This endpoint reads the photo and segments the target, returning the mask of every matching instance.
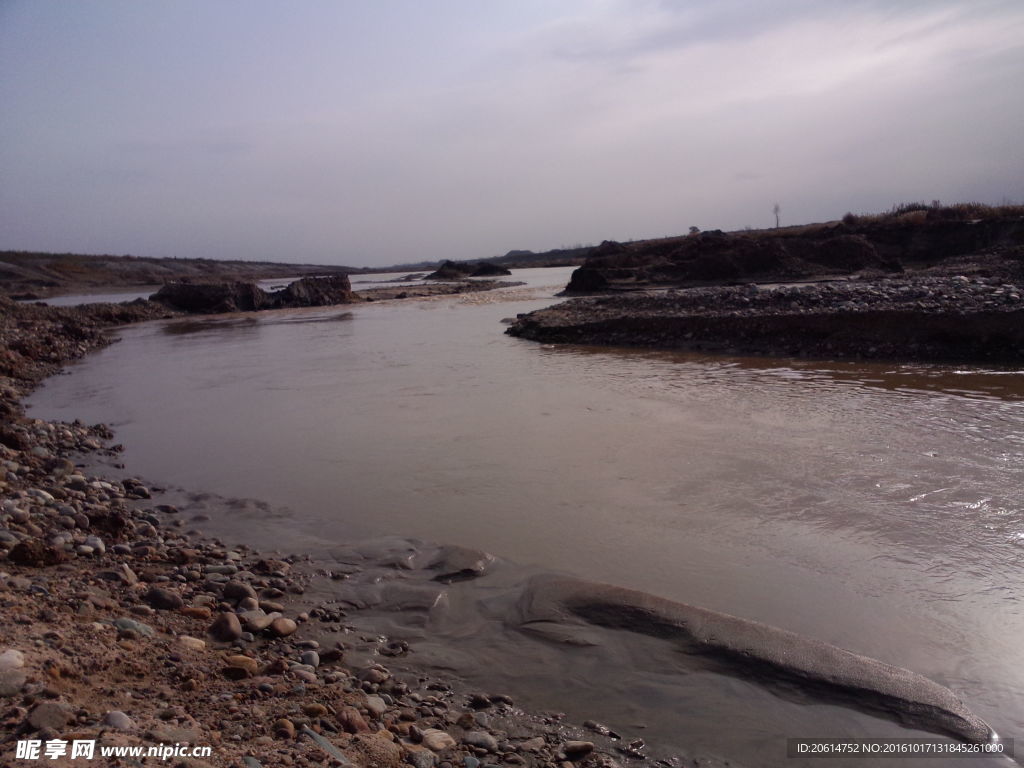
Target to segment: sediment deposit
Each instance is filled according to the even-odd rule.
[[[821,359],[850,358],[931,361],[965,361],[1016,365],[1024,361],[1024,285],[1001,278],[958,276],[925,276],[789,285],[687,288],[575,299],[519,317],[506,333],[542,342],[686,349],[730,353],[812,357]]]

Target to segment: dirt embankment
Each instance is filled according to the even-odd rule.
[[[847,216],[840,222],[750,233],[694,232],[689,236],[631,243],[603,242],[573,274],[564,295],[606,294],[608,298],[571,301],[521,318],[507,330],[508,334],[548,342],[678,348],[724,352],[832,358],[873,358],[897,360],[982,362],[1018,365],[1024,362],[1022,286],[1024,282],[1024,207],[994,208],[972,204],[948,207],[916,205],[877,216]]]
[[[169,311],[152,303],[58,308],[21,304],[0,297],[0,606],[0,762],[14,764],[18,742],[33,742],[48,765],[75,766],[70,751],[74,743],[95,742],[95,759],[109,766],[144,764],[132,757],[101,757],[101,749],[167,745],[180,748],[166,765],[235,767],[348,765],[378,768],[448,768],[497,764],[535,767],[615,768],[624,750],[639,754],[597,723],[570,726],[557,714],[525,713],[499,692],[470,692],[423,674],[391,672],[393,662],[416,651],[399,638],[350,630],[345,618],[358,607],[317,598],[313,583],[364,577],[374,585],[399,573],[393,564],[352,563],[337,571],[317,572],[301,557],[262,553],[203,536],[193,528],[205,518],[163,501],[161,490],[137,479],[92,473],[85,467],[118,460],[108,427],[27,419],[19,402],[25,393],[63,365],[109,343],[106,327],[165,315]],[[209,511],[227,517],[232,507],[215,500],[200,495]],[[64,751],[56,760],[43,757],[46,747]],[[193,746],[210,748],[209,755],[192,755]],[[453,578],[467,578],[461,559]],[[436,578],[446,578],[442,556]],[[345,640],[324,642],[324,632]]]
[[[787,230],[746,233],[704,232],[682,237],[625,244],[607,241],[592,250],[584,264],[573,273],[565,295],[577,295],[661,287],[800,280],[856,274],[880,275],[927,271],[932,273],[1024,276],[1024,216],[971,220],[929,219],[925,214],[915,219],[896,218],[862,223],[837,222]]]

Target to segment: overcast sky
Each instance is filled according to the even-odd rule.
[[[521,0],[271,1],[0,0],[0,249],[12,249],[377,265],[426,259],[487,257],[523,247],[531,250],[681,233],[690,227],[731,229],[770,226],[776,200],[784,224],[827,220],[914,200],[1024,202],[1024,2],[1020,0],[687,0]]]

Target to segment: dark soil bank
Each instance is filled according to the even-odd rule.
[[[672,348],[825,358],[868,358],[929,361],[966,361],[1017,365],[1024,361],[1024,286],[997,278],[955,276],[892,278],[870,281],[845,281],[795,286],[709,287],[576,299],[520,317],[506,333],[543,342]]]
[[[881,274],[928,269],[955,273],[966,271],[990,275],[1007,272],[1020,278],[1024,255],[1024,220],[1019,213],[990,219],[947,220],[942,209],[877,220],[842,222],[752,233],[723,233],[719,231],[625,244],[607,241],[591,251],[583,265],[574,272],[565,293],[571,295],[650,287],[795,280],[867,272]]]

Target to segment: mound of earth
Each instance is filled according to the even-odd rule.
[[[470,277],[486,277],[510,275],[511,271],[503,267],[487,262],[474,263],[468,262],[457,263],[446,259],[439,268],[424,278],[432,280],[460,280]]]
[[[898,219],[852,225],[842,222],[776,231],[749,233],[698,232],[688,236],[627,243],[606,241],[592,250],[583,265],[574,272],[564,293],[572,295],[663,286],[688,286],[758,282],[781,282],[855,274],[881,275],[923,270],[935,271],[947,262],[958,261],[954,274],[964,272],[963,258],[975,255],[988,267],[1003,268],[1000,252],[1017,253],[1024,242],[1024,219],[1017,217],[996,219],[951,221],[940,218],[909,222]]]
[[[184,312],[204,314],[296,307],[321,306],[353,302],[357,300],[346,275],[335,275],[330,277],[303,278],[278,291],[266,292],[253,283],[238,282],[228,283],[168,283],[150,297],[153,301]]]

